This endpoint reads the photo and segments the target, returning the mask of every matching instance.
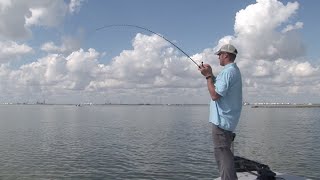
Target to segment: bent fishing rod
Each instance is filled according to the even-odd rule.
[[[156,35],[160,37],[168,42],[179,50],[185,55],[196,65],[197,65],[198,68],[201,68],[200,65],[193,60],[189,55],[176,45],[172,42],[162,35],[151,30],[147,28],[135,25],[127,24],[113,24],[111,25],[106,25],[96,29],[96,31],[99,31],[103,29],[115,27],[131,27],[141,29],[147,31]],[[202,61],[202,65],[203,67],[203,63]]]

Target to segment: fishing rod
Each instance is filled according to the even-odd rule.
[[[97,31],[108,28],[115,27],[130,27],[142,29],[149,32],[154,34],[162,38],[171,44],[179,50],[185,55],[196,65],[197,65],[197,67],[201,68],[200,65],[193,60],[189,55],[176,45],[162,35],[151,30],[144,27],[139,26],[135,25],[127,24],[113,24],[111,25],[106,25],[96,29],[96,31]],[[202,64],[203,66],[203,61]]]

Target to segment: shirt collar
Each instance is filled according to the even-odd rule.
[[[233,62],[234,63],[230,63],[224,66],[224,68],[229,68],[227,67],[235,66],[235,63]]]

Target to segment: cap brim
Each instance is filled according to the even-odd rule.
[[[218,51],[215,53],[213,54],[218,55],[222,52],[220,50]]]

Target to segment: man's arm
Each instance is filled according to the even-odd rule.
[[[218,100],[221,96],[215,91],[215,87],[214,82],[215,82],[215,78],[212,74],[211,76],[206,77],[207,81],[207,84],[208,90],[212,100],[214,101]]]
[[[215,84],[214,86],[215,80],[215,76],[213,75],[211,66],[208,64],[201,64],[203,65],[199,67],[199,70],[204,77],[206,77],[207,81],[208,90],[212,100],[217,100],[221,97],[215,90]]]

